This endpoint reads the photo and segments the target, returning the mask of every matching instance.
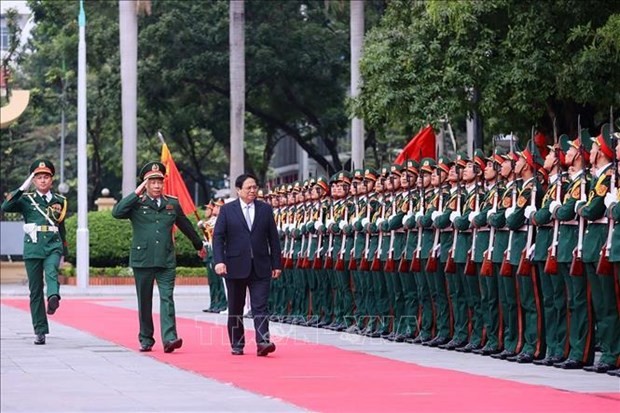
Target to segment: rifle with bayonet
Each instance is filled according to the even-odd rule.
[[[369,255],[370,239],[370,231],[366,229],[365,239],[365,243],[364,250],[360,262],[359,269],[362,271],[369,271],[370,269]],[[370,224],[371,210],[371,199],[370,194],[371,193],[367,192],[366,197],[367,202],[366,203],[366,215],[365,219],[366,223]]]
[[[503,260],[500,267],[500,275],[505,276],[512,276],[512,266],[510,262],[511,250],[513,236],[514,230],[509,231],[508,245],[506,250],[504,254]],[[516,176],[513,176],[512,188],[511,203],[511,207],[514,207],[516,205],[517,191],[517,185]],[[511,132],[510,147],[510,154],[511,170],[514,175],[515,163],[513,156],[514,150],[514,137]]]
[[[464,274],[469,275],[475,275],[477,269],[475,261],[476,242],[477,232],[477,227],[474,226],[472,233],[472,240],[471,247],[468,252],[465,266],[464,270]],[[474,211],[477,215],[480,209],[480,193],[479,186],[478,165],[474,162],[473,166],[475,175],[474,191]]]
[[[317,245],[315,253],[312,264],[312,268],[315,270],[323,269],[323,262],[321,258],[321,254],[323,247],[323,232],[320,225],[324,225],[324,209],[323,201],[320,195],[317,204],[319,211],[319,215],[318,219],[319,225],[317,225],[318,229],[319,229],[318,234]]]
[[[395,229],[390,230],[390,241],[385,266],[385,272],[394,272],[395,268],[395,261],[393,256],[394,246],[395,232],[396,234]],[[396,204],[397,202],[393,175],[390,175],[389,179],[391,180],[391,216],[388,220],[393,218],[396,213]]]
[[[583,240],[585,228],[585,220],[583,216],[579,215],[578,238],[577,246],[573,252],[573,256],[569,272],[570,276],[584,276],[584,265],[582,260]],[[582,173],[580,185],[580,202],[586,202],[586,182],[587,174],[585,156],[585,148],[583,142],[580,120],[580,114],[578,120],[578,133],[580,144],[579,150],[582,158]]]
[[[601,250],[599,261],[597,265],[596,273],[600,275],[605,275],[609,276],[613,275],[613,266],[609,261],[614,225],[614,221],[612,217],[609,217],[607,239]],[[617,141],[614,136],[614,130],[613,107],[610,107],[610,134],[613,152],[612,165],[613,172],[611,176],[610,187],[611,192],[616,189],[617,160],[616,153],[616,149]]]
[[[440,243],[440,229],[436,227],[434,231],[434,239],[432,247],[429,252],[429,256],[427,260],[426,268],[425,269],[427,273],[433,273],[437,271],[438,267],[439,250],[441,246]],[[443,182],[439,184],[437,190],[438,204],[437,211],[443,213],[443,203],[444,199],[443,188]]]
[[[333,268],[333,264],[332,252],[333,250],[333,232],[328,228],[334,220],[334,206],[333,197],[330,197],[330,217],[327,221],[326,229],[329,231],[328,246],[325,257],[324,264],[323,268],[328,270]]]
[[[547,258],[545,263],[544,272],[551,275],[557,275],[558,271],[557,264],[557,246],[558,242],[560,221],[556,218],[554,221],[553,232],[551,244],[548,250]],[[554,127],[554,148],[557,165],[557,177],[555,185],[555,201],[559,204],[562,198],[562,167],[560,161],[560,149],[559,140],[557,134],[556,120],[554,117],[553,129]]]
[[[304,269],[304,264],[305,254],[307,251],[310,244],[310,238],[305,236],[303,229],[303,227],[309,219],[309,215],[308,213],[310,208],[304,203],[300,203],[300,207],[303,207],[303,211],[300,215],[300,222],[298,223],[298,227],[302,238],[300,249],[297,254],[296,268],[300,269]],[[309,231],[307,235],[310,235]]]
[[[527,233],[527,238],[526,245],[521,254],[518,266],[517,267],[517,275],[524,276],[529,276],[531,273],[531,255],[533,251],[533,233],[534,227],[530,217],[526,217]],[[534,177],[532,181],[533,186],[530,192],[530,207],[536,208],[537,184],[538,180],[536,175],[538,171],[533,171]],[[534,127],[532,127],[532,131],[530,145],[534,146]],[[532,154],[534,151],[532,148]]]
[[[456,273],[456,265],[454,257],[455,256],[457,240],[458,232],[457,228],[453,225],[453,234],[452,245],[448,253],[448,255],[444,270],[446,274],[452,274]],[[462,199],[462,190],[461,188],[462,168],[455,164],[455,168],[457,176],[456,201],[456,211],[457,215],[461,215],[462,205],[461,206]]]
[[[382,248],[383,238],[383,231],[379,228],[378,242],[376,251],[370,267],[371,271],[379,271],[381,267],[381,263],[380,256]],[[380,201],[381,215],[381,222],[385,221],[385,195],[384,197],[385,189],[382,194],[382,200]]]
[[[483,260],[480,269],[480,274],[483,276],[493,276],[493,268],[492,255],[494,247],[496,228],[491,225],[490,227],[489,242],[488,247],[483,256]],[[496,211],[500,194],[500,188],[499,169],[496,162],[493,159],[492,164],[496,174],[493,198],[492,210]],[[495,155],[495,140],[493,140],[493,158]]]
[[[350,253],[348,269],[351,271],[357,270],[357,263],[355,257],[355,247],[357,242],[359,231],[356,230],[354,226],[355,222],[353,221],[352,225],[354,233],[353,242],[352,247]],[[355,217],[354,215],[355,220],[359,219],[360,212],[359,199],[360,199],[359,194],[359,188],[356,180],[352,185],[355,187],[354,203],[355,209]],[[362,177],[362,181],[366,178]]]
[[[404,267],[409,268],[411,272],[421,272],[421,259],[420,259],[422,244],[422,239],[423,229],[421,225],[418,226],[417,243],[416,248],[413,253],[411,262],[410,267]],[[424,196],[423,179],[419,179],[419,183],[418,187],[419,191],[419,201],[418,199],[419,211],[423,216],[425,205],[424,200]],[[409,196],[410,202],[410,213],[413,214],[413,200],[410,194]],[[410,227],[408,235],[415,229],[411,228]],[[416,224],[417,226],[417,220],[415,220]],[[407,272],[405,270],[401,272]]]
[[[335,270],[340,271],[344,271],[345,269],[344,257],[346,246],[346,234],[344,228],[341,229],[342,232],[341,239],[341,245],[335,267]],[[343,198],[342,203],[344,210],[344,214],[342,218],[342,222],[344,222],[346,226],[349,220],[348,213],[349,206],[347,202],[346,198]]]

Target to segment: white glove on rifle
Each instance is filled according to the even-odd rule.
[[[19,188],[22,192],[26,191],[30,186],[34,177],[34,171],[23,183]]]
[[[563,205],[559,202],[555,200],[554,200],[550,203],[549,208],[550,212],[553,214],[555,214],[556,210]]]
[[[205,229],[204,222],[203,220],[199,220],[197,223],[197,227],[201,229]]]
[[[438,216],[442,215],[442,212],[440,211],[433,211],[431,214],[431,218],[434,222]]]
[[[537,211],[537,208],[533,206],[529,205],[525,208],[525,211],[524,211],[526,219],[531,219],[531,215]]]
[[[454,211],[450,213],[450,217],[449,218],[453,224],[456,218],[462,216],[456,211]]]
[[[471,211],[468,217],[469,222],[472,223],[473,223],[476,216],[479,215],[480,211]]]
[[[612,205],[612,204],[617,203],[617,195],[612,192],[608,192],[605,197],[604,199],[604,203],[607,209],[608,208]]]

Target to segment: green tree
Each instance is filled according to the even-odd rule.
[[[373,128],[384,129],[392,127],[416,129],[428,122],[436,125],[445,116],[458,120],[475,111],[483,118],[486,134],[513,131],[527,137],[533,123],[550,136],[553,118],[557,118],[560,133],[576,134],[578,113],[583,124],[597,134],[599,123],[606,121],[610,105],[619,106],[620,74],[616,69],[620,63],[619,3],[614,1],[553,0],[542,2],[531,0],[461,1],[457,2],[397,0],[391,2],[381,23],[372,29],[367,37],[362,69],[364,84],[361,96],[355,103],[355,109]]]

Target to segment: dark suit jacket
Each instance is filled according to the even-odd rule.
[[[227,267],[227,278],[233,279],[246,278],[250,275],[252,264],[258,277],[270,277],[272,269],[281,269],[281,249],[278,234],[271,206],[261,201],[254,200],[255,214],[251,232],[248,228],[241,207],[240,201],[237,199],[221,207],[214,229],[213,246],[214,265],[224,263]]]

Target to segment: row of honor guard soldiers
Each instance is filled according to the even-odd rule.
[[[281,236],[284,275],[273,283],[270,303],[273,321],[319,327],[464,352],[471,352],[505,360],[618,375],[620,364],[620,240],[617,180],[615,171],[620,150],[607,124],[594,139],[584,129],[572,140],[563,134],[544,156],[531,140],[522,151],[514,143],[508,151],[498,146],[488,158],[479,148],[471,159],[459,152],[454,160],[443,156],[436,161],[429,158],[383,168],[339,172],[329,179],[317,177],[276,188],[273,192],[258,194],[273,206]],[[599,344],[602,355],[594,364],[594,347]]]

